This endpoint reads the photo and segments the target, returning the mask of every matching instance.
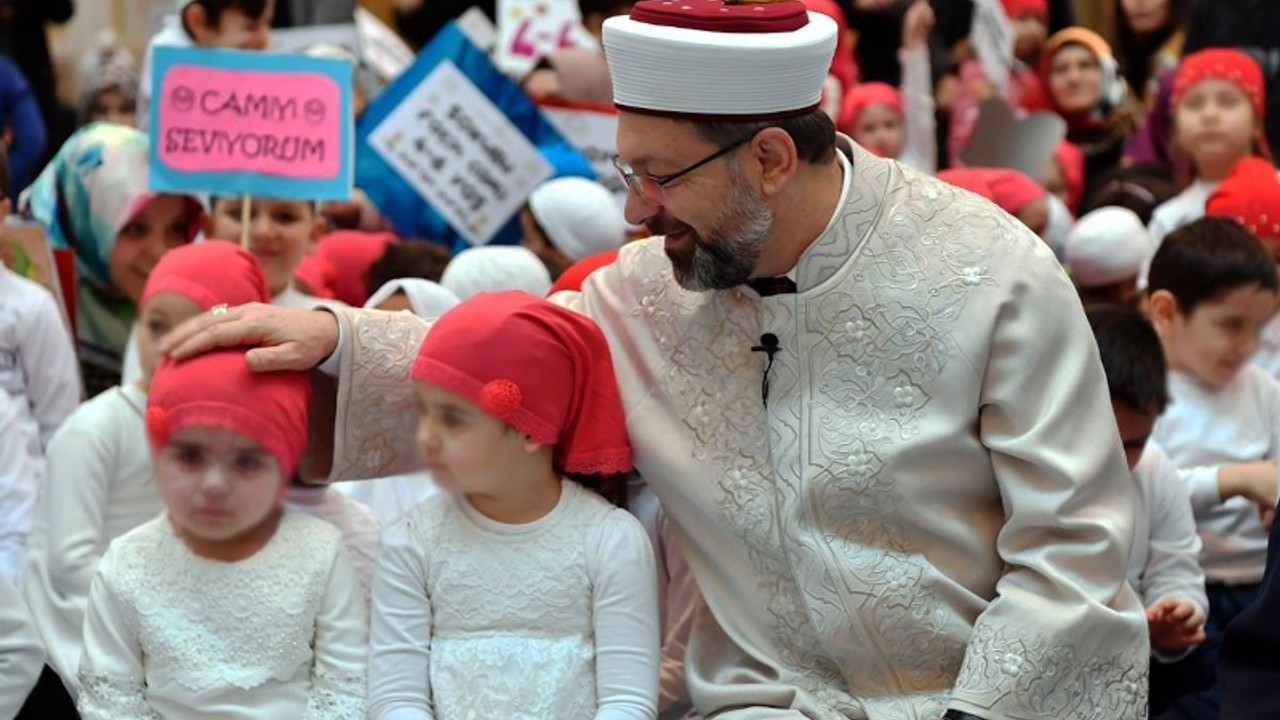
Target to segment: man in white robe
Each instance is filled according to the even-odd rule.
[[[631,187],[627,219],[666,236],[625,246],[615,264],[593,273],[580,292],[554,296],[596,320],[609,338],[638,466],[675,524],[707,606],[695,619],[686,661],[690,692],[701,714],[721,720],[1136,719],[1146,717],[1148,642],[1142,607],[1125,580],[1133,511],[1132,492],[1096,348],[1073,289],[1048,248],[1014,219],[983,200],[860,149],[817,118],[821,82],[834,45],[834,24],[785,2],[759,6],[653,0],[606,24],[604,38],[619,108],[619,166]],[[306,313],[252,306],[198,319],[175,331],[168,347],[180,356],[217,344],[258,343],[249,360],[256,368],[321,366],[338,374],[330,479],[378,477],[416,465],[409,367],[429,324],[410,315],[351,310]],[[795,292],[769,296],[754,278],[794,280]],[[718,25],[719,12],[746,21]],[[686,25],[678,11],[700,16]]]

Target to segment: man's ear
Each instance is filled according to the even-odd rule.
[[[798,168],[799,158],[793,139],[786,131],[776,127],[762,129],[748,144],[748,150],[755,161],[759,164],[761,189],[762,195],[767,198],[779,192],[796,172]]]

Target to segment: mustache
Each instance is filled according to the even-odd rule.
[[[678,233],[692,228],[688,225],[663,214],[646,220],[645,224],[651,234],[658,236],[663,236]]]

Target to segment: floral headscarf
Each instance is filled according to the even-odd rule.
[[[1064,117],[1072,128],[1105,126],[1115,113],[1124,109],[1129,98],[1128,87],[1120,73],[1118,64],[1108,43],[1097,33],[1082,27],[1072,27],[1060,31],[1049,38],[1042,52],[1040,66],[1040,74],[1046,90],[1049,86],[1050,70],[1054,56],[1063,48],[1070,45],[1081,45],[1094,56],[1100,65],[1102,79],[1098,104],[1086,118]],[[1059,110],[1055,100],[1049,92],[1054,109]]]
[[[78,273],[84,278],[102,287],[112,286],[109,267],[117,235],[156,195],[148,190],[148,137],[138,129],[107,123],[95,123],[80,130],[69,139],[20,200],[21,212],[47,227],[51,246],[74,249]],[[198,229],[199,213],[193,212],[187,240],[193,240]],[[191,203],[198,207],[198,200],[190,198]]]

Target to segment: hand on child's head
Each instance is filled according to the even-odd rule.
[[[162,195],[154,198],[126,223],[116,237],[109,264],[110,278],[115,288],[135,303],[140,299],[148,276],[165,251],[192,241],[197,220],[192,217],[193,203],[188,197],[174,195]]]

